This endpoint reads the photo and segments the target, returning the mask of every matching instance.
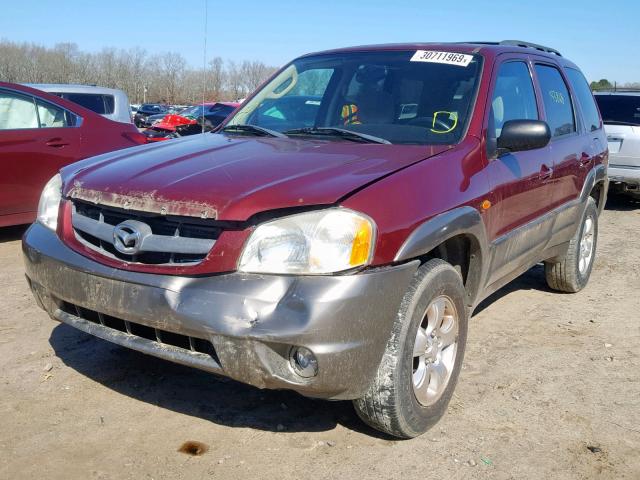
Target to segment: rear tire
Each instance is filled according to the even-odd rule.
[[[598,227],[598,213],[594,198],[588,197],[587,205],[579,227],[570,241],[568,251],[559,261],[545,261],[545,275],[548,286],[554,290],[571,293],[578,292],[586,286],[590,277],[596,252]]]
[[[420,267],[402,301],[384,354],[374,379],[365,395],[354,401],[355,409],[362,420],[373,428],[399,438],[411,438],[421,435],[436,423],[444,414],[454,390],[463,360],[467,333],[467,310],[464,303],[465,291],[460,274],[448,263],[439,259],[432,259]]]

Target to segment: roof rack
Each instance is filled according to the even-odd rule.
[[[547,53],[551,53],[558,56],[562,56],[558,50],[552,48],[529,42],[517,40],[504,40],[499,42],[500,45],[519,46],[517,47],[531,48]]]
[[[483,41],[455,42],[458,43],[464,43],[484,45],[495,45],[516,46],[526,48],[532,48],[546,53],[550,53],[554,54],[558,56],[562,56],[560,52],[554,49],[537,44],[529,42],[517,40],[504,40],[499,42]]]

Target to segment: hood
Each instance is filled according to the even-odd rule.
[[[257,213],[282,208],[332,204],[359,188],[404,167],[452,148],[448,146],[362,144],[342,141],[230,136],[206,133],[180,139],[121,150],[82,161],[62,169],[66,196],[128,209],[169,214],[242,221]]]

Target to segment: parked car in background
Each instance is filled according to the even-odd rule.
[[[604,121],[608,141],[610,160],[608,173],[610,181],[610,192],[615,193],[623,193],[640,199],[640,90],[623,90],[607,92],[596,92],[595,97]]]
[[[130,107],[128,98],[125,92],[121,90],[89,85],[61,84],[25,84],[25,85],[60,97],[78,104],[111,120],[126,123],[131,123],[132,119]]]
[[[425,433],[446,412],[462,367],[469,318],[480,301],[541,261],[548,285],[556,291],[576,292],[587,286],[595,259],[599,216],[607,197],[607,139],[588,83],[576,65],[552,49],[524,42],[507,41],[498,43],[397,44],[348,48],[302,56],[285,65],[214,132],[91,159],[62,169],[43,192],[39,217],[22,238],[27,280],[38,304],[54,319],[101,338],[155,356],[219,374],[262,388],[290,389],[311,397],[353,401],[358,415],[374,428],[404,439]]]
[[[130,106],[131,116],[131,120],[133,123],[135,115],[137,112],[140,106],[140,104],[132,104]]]
[[[35,216],[41,191],[48,179],[61,168],[78,160],[112,151],[146,143],[144,136],[130,123],[112,121],[74,102],[26,86],[0,82],[0,226],[32,222]]]
[[[147,137],[150,142],[160,141],[210,131],[222,123],[240,104],[232,102],[212,102],[190,107],[182,111],[178,114],[169,114],[164,116],[159,122],[155,122],[143,132]]]
[[[142,104],[139,108],[134,116],[134,123],[136,127],[141,128],[150,126],[149,116],[162,114],[165,115],[169,112],[170,108],[169,106],[162,104]]]
[[[169,106],[165,112],[151,115],[148,116],[145,121],[146,125],[151,126],[161,121],[168,115],[178,115],[182,112],[189,107],[173,106]]]

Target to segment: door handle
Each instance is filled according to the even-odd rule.
[[[580,167],[584,167],[591,163],[593,159],[593,157],[584,152],[583,152],[581,156],[579,161],[579,165]]]
[[[553,174],[553,168],[548,167],[548,166],[543,164],[540,171],[539,176],[539,178],[543,180],[546,179],[550,178]]]
[[[46,143],[46,145],[50,147],[59,148],[69,145],[69,143],[64,141],[62,138],[58,137],[50,139]]]

